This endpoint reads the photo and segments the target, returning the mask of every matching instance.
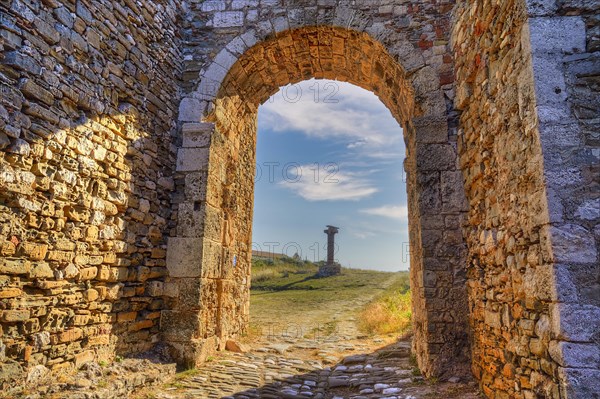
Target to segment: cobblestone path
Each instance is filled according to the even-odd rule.
[[[189,375],[182,377],[178,377],[162,389],[155,389],[141,397],[161,399],[213,398],[232,399],[258,398],[273,399],[304,399],[309,398],[326,399],[384,399],[450,398],[471,399],[479,398],[473,385],[460,383],[444,383],[432,384],[416,374],[410,363],[409,341],[400,341],[369,354],[349,355],[333,366],[325,366],[318,360],[302,359],[284,354],[264,353],[235,354],[229,353]]]
[[[363,337],[357,330],[353,311],[370,299],[362,298],[338,304],[334,307],[290,316],[267,314],[253,316],[253,320],[262,326],[260,333],[248,344],[247,353],[222,352],[201,368],[179,374],[167,384],[138,394],[134,399],[244,399],[248,398],[283,399],[422,399],[480,399],[476,386],[471,381],[435,382],[425,380],[411,360],[409,338],[399,340],[392,337]]]

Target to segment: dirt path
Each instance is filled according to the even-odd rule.
[[[256,306],[251,309],[251,339],[244,341],[254,347],[267,346],[274,343],[289,342],[292,348],[307,341],[326,341],[331,342],[335,340],[346,341],[346,346],[357,340],[361,337],[356,325],[356,317],[357,311],[370,302],[378,295],[392,285],[400,277],[391,274],[388,279],[379,284],[378,290],[358,290],[357,295],[350,298],[343,297],[339,299],[333,298],[322,304],[307,309],[301,304],[294,308],[287,306],[277,306],[282,293],[261,293],[257,295],[272,295],[273,297],[269,302],[271,306]],[[370,347],[366,341],[361,340],[352,343],[365,349]],[[375,337],[376,344],[384,342],[383,337]],[[310,292],[303,292],[302,295],[310,295]]]
[[[252,320],[255,332],[245,341],[248,351],[244,353],[222,352],[202,368],[180,374],[165,386],[138,394],[135,398],[172,399],[186,399],[190,398],[215,399],[279,398],[292,399],[409,399],[426,398],[475,399],[479,397],[473,383],[454,382],[434,383],[421,377],[410,357],[410,339],[398,340],[393,337],[365,337],[360,334],[355,323],[355,312],[380,292],[374,292],[353,298],[328,301],[327,305],[308,311],[278,307],[276,301],[271,308],[264,306],[254,310]],[[394,282],[393,277],[383,285],[388,286]]]

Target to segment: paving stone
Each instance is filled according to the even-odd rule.
[[[181,363],[194,366],[244,329],[248,318],[249,274],[248,238],[251,231],[255,136],[253,124],[257,107],[282,85],[310,77],[344,80],[374,91],[404,126],[407,148],[406,168],[412,226],[411,270],[414,295],[414,353],[426,376],[464,377],[473,369],[488,397],[531,397],[539,391],[549,396],[590,396],[588,387],[597,375],[598,355],[592,347],[597,310],[597,193],[598,23],[596,2],[422,2],[302,0],[302,6],[283,0],[206,1],[202,2],[15,0],[0,5],[0,253],[1,365],[8,376],[20,368],[43,366],[56,371],[121,356],[144,353],[164,340]],[[250,385],[263,384],[265,378],[301,385],[320,366],[296,356],[298,350],[318,350],[323,362],[338,366],[341,353],[353,354],[369,348],[352,341],[354,332],[345,328],[317,343],[292,337],[265,344],[251,357],[231,357],[250,363],[239,371]],[[346,375],[350,384],[396,384],[395,379],[406,377],[408,346],[400,346],[377,357],[355,358],[313,380],[325,391],[328,379]],[[232,394],[230,365],[222,364],[209,379],[189,380],[192,392],[202,395]],[[94,379],[84,375],[77,384],[86,390]],[[246,388],[238,397],[258,395]]]

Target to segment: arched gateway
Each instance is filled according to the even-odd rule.
[[[575,336],[562,332],[576,327],[567,322],[570,305],[562,305],[560,280],[564,275],[555,254],[562,248],[563,231],[553,227],[556,197],[545,189],[554,175],[543,172],[550,153],[541,150],[554,143],[552,121],[537,114],[563,100],[560,88],[540,99],[546,89],[539,73],[546,71],[548,54],[585,51],[581,19],[550,17],[553,12],[517,1],[500,4],[424,4],[386,5],[375,2],[318,2],[314,9],[290,3],[255,16],[251,13],[205,6],[203,17],[211,32],[196,30],[200,37],[219,42],[208,51],[192,44],[188,49],[191,57],[200,61],[198,77],[191,74],[179,113],[183,145],[179,150],[177,177],[185,194],[179,206],[177,236],[170,239],[167,261],[173,286],[194,287],[194,304],[175,301],[172,310],[163,312],[165,339],[186,359],[192,362],[243,329],[248,317],[248,278],[250,266],[253,175],[257,107],[282,86],[311,78],[335,79],[349,82],[375,93],[403,127],[407,152],[406,160],[413,302],[414,351],[420,367],[428,377],[474,372],[487,395],[560,397],[591,391],[591,381],[599,374],[593,363],[580,362],[579,349],[595,352],[592,326],[581,335],[586,343],[574,344]],[[574,234],[590,248],[580,261],[590,265],[598,258],[588,225]],[[571,27],[578,38],[561,44],[561,23]],[[571,119],[570,126],[582,126],[584,122]],[[556,69],[564,69],[560,61],[553,60]],[[185,264],[187,274],[176,274]],[[554,39],[542,43],[545,34]],[[582,300],[592,306],[593,298]]]
[[[76,0],[11,0],[0,3],[0,386],[19,384],[43,366],[57,371],[89,362],[140,353],[164,343],[181,364],[196,365],[247,325],[257,107],[282,86],[315,77],[346,81],[376,93],[403,128],[405,137],[413,302],[414,352],[426,376],[446,376],[472,372],[489,398],[599,398],[600,364],[600,230],[598,126],[600,59],[597,1],[260,0]]]
[[[183,144],[178,156],[178,170],[186,195],[178,210],[178,236],[170,239],[167,262],[173,283],[187,287],[195,280],[211,306],[205,306],[202,302],[178,303],[169,317],[187,324],[169,323],[178,336],[173,337],[172,343],[181,346],[182,355],[195,357],[207,345],[215,346],[225,338],[240,332],[247,321],[256,134],[258,106],[283,86],[311,78],[322,78],[346,81],[374,92],[390,110],[404,129],[408,155],[405,164],[408,179],[412,277],[414,310],[415,349],[427,374],[439,374],[449,370],[449,363],[468,369],[469,361],[466,279],[466,252],[460,223],[467,208],[457,163],[456,130],[448,127],[456,124],[447,111],[450,101],[442,88],[440,70],[450,70],[451,56],[437,66],[427,65],[420,51],[399,38],[394,44],[402,56],[394,56],[368,33],[337,27],[307,27],[282,31],[260,41],[255,31],[248,31],[221,50],[207,69],[196,91],[183,101],[181,115],[201,116],[202,123],[186,121],[182,126]],[[195,311],[199,314],[197,324],[188,325],[189,318],[180,316]],[[180,341],[180,333],[187,329],[197,341]],[[202,101],[212,101],[200,115]],[[442,55],[446,45],[439,45],[436,51]],[[196,335],[206,323],[204,334]],[[233,257],[238,257],[237,265],[233,266]],[[403,66],[402,59],[411,60]],[[451,238],[443,243],[442,236]]]

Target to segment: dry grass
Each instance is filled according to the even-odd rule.
[[[251,280],[254,288],[260,288],[261,283],[269,282],[287,278],[291,275],[308,275],[316,273],[318,270],[318,266],[310,262],[304,262],[300,260],[295,260],[291,258],[286,257],[279,259],[261,259],[253,260],[252,263]]]
[[[411,323],[411,302],[410,291],[406,290],[395,290],[397,291],[383,295],[367,305],[360,313],[358,319],[358,327],[364,333],[372,335],[399,334],[405,334],[410,331]]]
[[[278,277],[279,277],[281,273],[273,268],[267,268],[265,269],[253,271],[252,276],[252,282],[261,282]]]

